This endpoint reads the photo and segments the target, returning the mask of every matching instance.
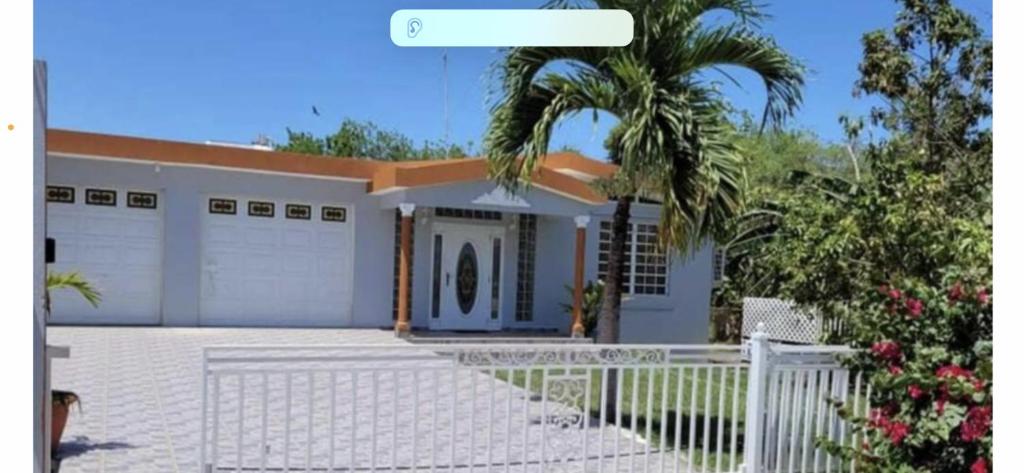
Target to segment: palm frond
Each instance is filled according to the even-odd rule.
[[[729,221],[742,213],[746,182],[743,153],[737,146],[726,118],[727,104],[712,85],[707,84],[702,72],[720,70],[724,66],[737,66],[754,72],[761,80],[767,93],[763,123],[776,125],[791,115],[802,100],[803,67],[757,30],[758,22],[765,17],[753,0],[594,0],[589,4],[604,8],[623,8],[634,16],[634,42],[622,48],[511,48],[496,67],[501,79],[501,95],[492,108],[492,117],[484,141],[491,176],[510,189],[528,185],[560,120],[587,110],[600,110],[612,114],[617,120],[605,142],[609,160],[620,166],[617,175],[600,184],[619,198],[634,195],[656,196],[662,203],[662,241],[681,250],[693,249],[709,237],[723,237],[730,230]],[[702,23],[704,14],[725,9],[736,17],[727,25],[708,27]],[[584,2],[554,0],[552,7],[576,7]]]
[[[492,112],[491,122],[484,139],[491,177],[510,190],[517,190],[520,186],[528,183],[539,165],[539,159],[546,154],[552,131],[559,120],[588,109],[614,110],[617,95],[612,85],[600,79],[599,75],[583,71],[573,76],[549,74],[532,84],[526,94],[511,96]]]
[[[787,117],[791,116],[802,101],[802,92],[804,67],[785,52],[771,39],[756,35],[749,30],[731,25],[697,32],[690,40],[690,46],[678,60],[676,72],[682,76],[688,76],[702,69],[719,67],[729,65],[747,69],[757,74],[764,84],[767,95],[767,99],[764,110],[764,124],[780,125]]]
[[[98,305],[101,301],[101,295],[79,272],[67,272],[63,273],[57,272],[47,272],[46,287],[47,291],[51,291],[61,289],[70,289],[77,292],[89,303],[94,307],[98,307]]]

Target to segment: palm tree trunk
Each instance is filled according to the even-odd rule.
[[[597,343],[619,343],[621,302],[623,290],[623,274],[627,234],[630,216],[631,197],[626,196],[618,199],[611,224],[611,244],[608,257],[608,268],[605,284],[604,292],[598,319],[597,336]]]
[[[608,259],[608,268],[598,320],[597,335],[597,342],[604,344],[615,344],[619,342],[621,301],[623,290],[623,274],[626,244],[630,215],[631,197],[624,196],[618,198],[611,225],[611,243]],[[617,380],[619,374],[617,369],[609,369],[607,378],[602,380],[607,385],[606,410],[610,419],[618,415],[618,408],[616,404]]]

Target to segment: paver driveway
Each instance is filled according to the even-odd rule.
[[[83,409],[73,411],[58,454],[63,472],[198,472],[201,378],[201,347],[222,344],[286,345],[363,344],[401,346],[407,342],[395,339],[389,331],[345,329],[262,329],[83,327],[50,327],[47,343],[71,346],[71,358],[53,361],[52,387],[79,393]],[[466,408],[466,401],[494,389],[498,405],[525,402],[529,409],[509,411],[517,420],[507,425],[524,426],[531,434],[518,427],[514,431],[498,429],[479,421],[471,432],[462,430],[459,436],[480,437],[475,454],[463,447],[447,462],[436,462],[439,468],[489,470],[478,459],[490,457],[482,448],[485,435],[503,436],[512,446],[511,459],[519,458],[520,452],[538,450],[543,424],[539,402],[524,392],[484,374],[469,373],[450,386],[458,386],[455,397],[445,390],[448,382],[440,386],[440,397]],[[651,452],[641,441],[611,426],[597,427],[591,420],[587,443],[596,444],[598,438],[607,442],[608,450]],[[359,412],[380,412],[383,438],[391,437],[385,432],[390,408],[395,405],[387,395],[392,389],[384,388],[376,399],[361,395],[357,404]],[[592,449],[590,470],[599,463],[618,466],[620,470],[645,469],[663,461],[674,470],[673,455],[639,455],[634,460],[643,464],[630,465],[630,461],[614,462],[610,456],[598,463]],[[410,445],[409,435],[422,436],[421,445],[425,445],[435,427],[427,420],[429,409],[422,409],[422,427],[400,432],[398,444]],[[486,402],[472,402],[467,409],[479,412],[479,420],[495,415]],[[392,449],[386,441],[377,448],[382,459],[409,448]],[[416,462],[424,467],[433,464],[421,449]],[[356,461],[360,469],[373,470],[372,462],[364,458]],[[511,471],[533,471],[538,465],[520,464]],[[247,444],[258,440],[256,430],[246,432]],[[313,445],[326,448],[329,442],[318,435]],[[437,392],[433,386],[421,385],[422,392]],[[389,461],[383,461],[376,467],[389,470]],[[501,425],[500,411],[493,425]],[[439,451],[447,451],[443,438]],[[399,398],[410,398],[394,389]],[[300,423],[292,428],[305,430]],[[530,438],[528,445],[518,440]],[[405,391],[412,388],[403,381]],[[338,397],[347,398],[342,390]]]
[[[48,344],[71,346],[71,358],[53,360],[52,388],[75,391],[82,398],[82,407],[72,411],[59,453],[62,472],[196,472],[201,388],[201,346],[221,344],[402,344],[390,332],[381,330],[219,328],[51,327],[48,331]]]

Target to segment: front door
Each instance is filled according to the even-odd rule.
[[[432,299],[430,328],[442,330],[499,330],[500,326],[502,251],[504,228],[499,226],[440,223],[434,225],[432,277]]]

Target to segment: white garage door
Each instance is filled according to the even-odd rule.
[[[203,325],[343,326],[351,324],[353,254],[354,231],[349,208],[340,204],[300,202],[253,198],[224,198],[215,196],[206,198],[202,211],[200,278],[200,318]]]
[[[49,186],[47,190],[47,234],[56,240],[56,262],[48,266],[50,271],[64,272],[77,271],[101,293],[102,299],[97,309],[91,306],[72,289],[52,290],[51,322],[71,324],[156,324],[160,322],[161,274],[163,243],[163,212],[159,193],[119,189]]]

